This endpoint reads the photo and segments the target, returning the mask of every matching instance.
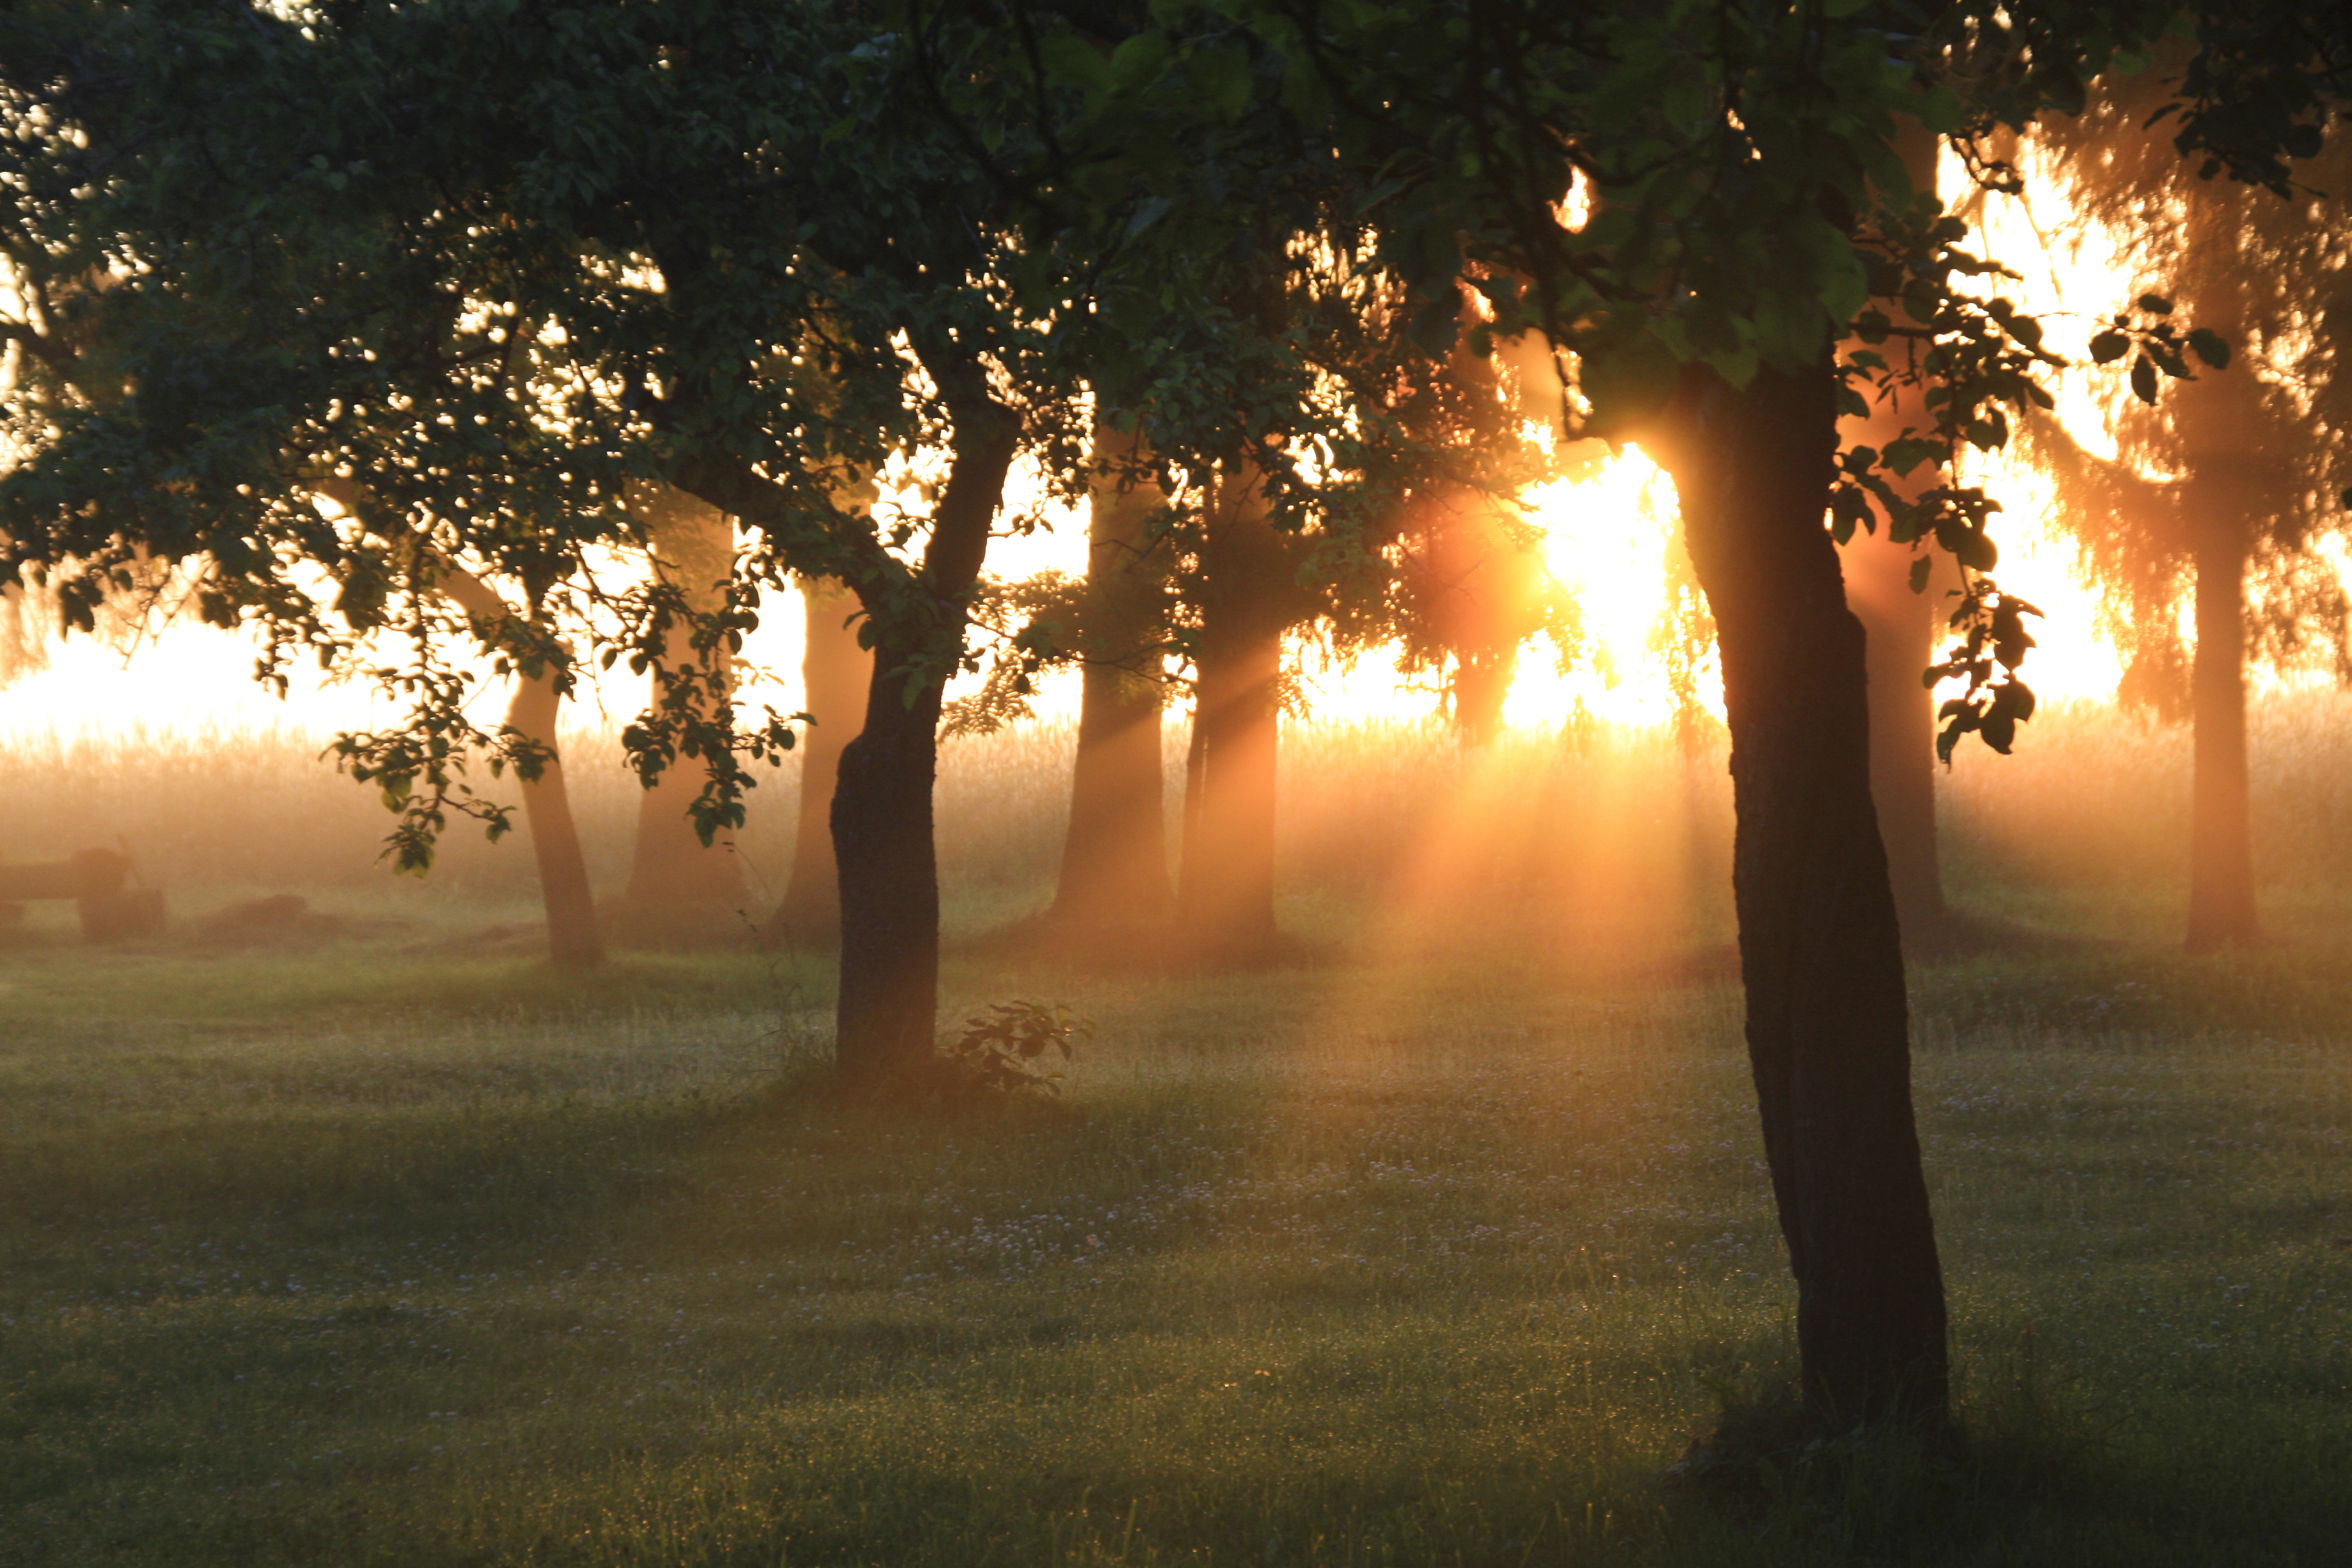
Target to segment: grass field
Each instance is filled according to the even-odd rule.
[[[1920,1114],[1953,1308],[1967,1447],[1956,1458],[1870,1452],[1834,1500],[1794,1476],[1742,1511],[1660,1480],[1725,1402],[1759,1399],[1792,1372],[1791,1296],[1769,1212],[1721,940],[1719,775],[1651,752],[1524,750],[1516,767],[1433,783],[1433,747],[1404,731],[1294,747],[1287,918],[1325,956],[1309,967],[1212,979],[1076,974],[967,939],[950,963],[950,1016],[1013,995],[1067,999],[1098,1026],[1058,1100],[887,1116],[828,1099],[814,1076],[830,979],[814,959],[631,953],[585,985],[446,940],[527,903],[488,854],[418,889],[348,876],[328,793],[268,756],[12,752],[3,782],[61,846],[107,811],[145,814],[177,908],[283,888],[407,922],[302,949],[220,949],[183,931],[131,950],[85,949],[42,924],[0,959],[0,1563],[2338,1563],[2352,1543],[2352,919],[2326,803],[2343,746],[2317,708],[2273,711],[2256,731],[2273,946],[2192,963],[2172,947],[2178,870],[2152,847],[2181,811],[2179,760],[2120,720],[2069,714],[2006,775],[1969,759],[1946,784],[1956,888],[2048,938],[1914,972]],[[1053,841],[1058,739],[1029,733],[952,758],[941,792],[952,909],[970,932],[1034,899]],[[1476,910],[1468,890],[1529,859],[1587,901],[1672,874],[1671,920]],[[1453,898],[1381,912],[1436,873],[1360,852],[1382,820],[1448,847]],[[300,822],[261,862],[216,847],[270,823]]]

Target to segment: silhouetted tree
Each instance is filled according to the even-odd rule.
[[[2164,76],[2106,79],[2081,117],[2039,125],[2029,146],[2047,159],[2077,251],[2109,247],[2139,286],[2236,351],[2226,371],[2204,371],[2157,405],[2152,373],[2139,374],[2107,421],[2116,456],[2096,455],[2047,416],[2027,429],[2091,573],[2105,588],[2102,622],[2129,658],[2121,697],[2193,722],[2194,757],[2187,945],[2201,952],[2257,937],[2244,676],[2250,662],[2284,668],[2318,662],[2352,677],[2352,626],[2343,586],[2319,545],[2341,530],[2339,496],[2352,475],[2352,367],[2343,363],[2352,280],[2352,231],[2341,199],[2352,162],[2340,149],[2299,170],[2290,194],[2198,176],[2150,118],[2168,99]],[[2094,353],[2118,362],[2128,350],[2121,336],[2107,333]],[[2191,611],[2193,643],[2179,635],[2185,598]],[[2178,72],[2186,48],[2177,45],[2160,58]]]

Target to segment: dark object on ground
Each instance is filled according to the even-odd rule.
[[[14,908],[25,900],[75,900],[86,939],[101,942],[159,932],[164,925],[163,898],[160,889],[123,887],[135,869],[129,855],[103,848],[89,848],[59,861],[0,867],[0,907]],[[6,921],[12,925],[22,920],[20,908]]]
[[[346,938],[385,934],[406,924],[397,920],[348,916],[317,910],[300,895],[278,894],[236,903],[215,911],[204,920],[203,939],[207,944],[227,946],[304,944]]]

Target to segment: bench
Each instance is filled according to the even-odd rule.
[[[75,901],[85,938],[95,942],[159,933],[164,927],[164,900],[161,889],[127,886],[134,868],[128,854],[93,847],[59,861],[0,866],[0,926],[21,922],[24,902],[68,899]]]

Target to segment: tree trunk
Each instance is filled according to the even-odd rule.
[[[929,366],[949,405],[955,432],[949,480],[933,514],[932,534],[910,595],[905,586],[882,580],[856,584],[870,610],[887,608],[891,617],[877,643],[863,730],[842,753],[830,819],[840,882],[842,939],[835,1050],[844,1076],[859,1088],[885,1092],[914,1087],[935,1047],[940,911],[931,798],[937,766],[937,726],[946,679],[961,649],[970,593],[977,581],[1020,431],[1018,416],[987,396],[985,374],[974,361]]]
[[[1284,554],[1254,468],[1235,464],[1235,476],[1220,484],[1203,542],[1202,626],[1197,657],[1193,748],[1177,898],[1179,947],[1195,962],[1241,964],[1267,955],[1276,940],[1274,904],[1275,818],[1285,592]]]
[[[2258,935],[2252,860],[2245,685],[2244,579],[2248,554],[2250,488],[2231,463],[2208,461],[2193,468],[2186,504],[2194,561],[2196,642],[2192,679],[2193,766],[2190,884],[2187,947],[2194,952],[2253,942]]]
[[[552,668],[543,668],[536,677],[517,668],[517,689],[509,705],[507,726],[548,747],[551,753],[536,780],[520,780],[521,805],[537,867],[548,927],[551,962],[563,968],[590,968],[603,963],[605,955],[600,923],[557,749],[561,699]],[[436,557],[436,584],[486,636],[516,616],[511,605],[489,584],[454,563]],[[346,482],[324,492],[351,512],[368,503],[362,491]]]
[[[1939,618],[1932,594],[1912,594],[1908,578],[1918,552],[1886,541],[1883,527],[1878,535],[1857,534],[1841,552],[1847,601],[1865,632],[1870,724],[1872,790],[1899,918],[1906,938],[1931,942],[1949,915],[1941,883],[1937,836],[1934,696],[1921,679],[1933,656]]]
[[[641,794],[634,860],[622,903],[631,934],[656,942],[722,940],[743,932],[745,888],[731,834],[720,833],[706,846],[694,826],[690,809],[709,783],[708,769],[694,759],[680,757]],[[720,609],[733,551],[733,524],[726,515],[675,489],[664,489],[651,507],[651,535],[659,565],[697,614]],[[688,645],[688,627],[672,626],[666,655],[654,672],[656,702],[683,687],[708,716],[709,705],[731,699],[731,659],[724,643],[699,653]]]
[[[1101,425],[1096,432],[1097,460],[1088,525],[1087,604],[1082,635],[1083,686],[1070,816],[1052,919],[1070,936],[1108,950],[1134,946],[1165,924],[1172,902],[1168,869],[1161,752],[1163,693],[1160,679],[1162,567],[1151,548],[1148,524],[1166,500],[1156,488],[1125,472],[1140,450],[1140,438]]]
[[[590,968],[603,963],[604,953],[599,921],[559,755],[555,752],[561,699],[551,669],[531,678],[518,671],[518,685],[507,717],[507,726],[548,747],[551,753],[537,777],[520,783],[523,811],[537,865],[549,931],[551,961],[560,968]]]
[[[830,823],[842,752],[862,725],[875,660],[848,621],[856,601],[841,584],[826,579],[804,579],[800,586],[805,612],[803,708],[814,720],[801,743],[802,772],[793,857],[787,890],[764,932],[772,945],[833,945],[839,942],[841,926],[839,884]]]
[[[1455,649],[1455,664],[1449,681],[1453,726],[1461,742],[1477,749],[1490,744],[1502,731],[1504,708],[1517,673],[1519,648],[1515,645],[1482,647],[1465,647]]]
[[[1733,876],[1750,1058],[1779,1215],[1798,1287],[1798,1330],[1806,1403],[1838,1424],[1904,1414],[1940,1419],[1948,1403],[1945,1301],[1910,1098],[1906,985],[1897,917],[1872,798],[1864,633],[1844,603],[1837,554],[1823,525],[1835,441],[1834,381],[1827,364],[1805,374],[1762,373],[1742,390],[1695,371],[1657,443],[1676,480],[1691,557],[1719,631],[1737,820]]]

